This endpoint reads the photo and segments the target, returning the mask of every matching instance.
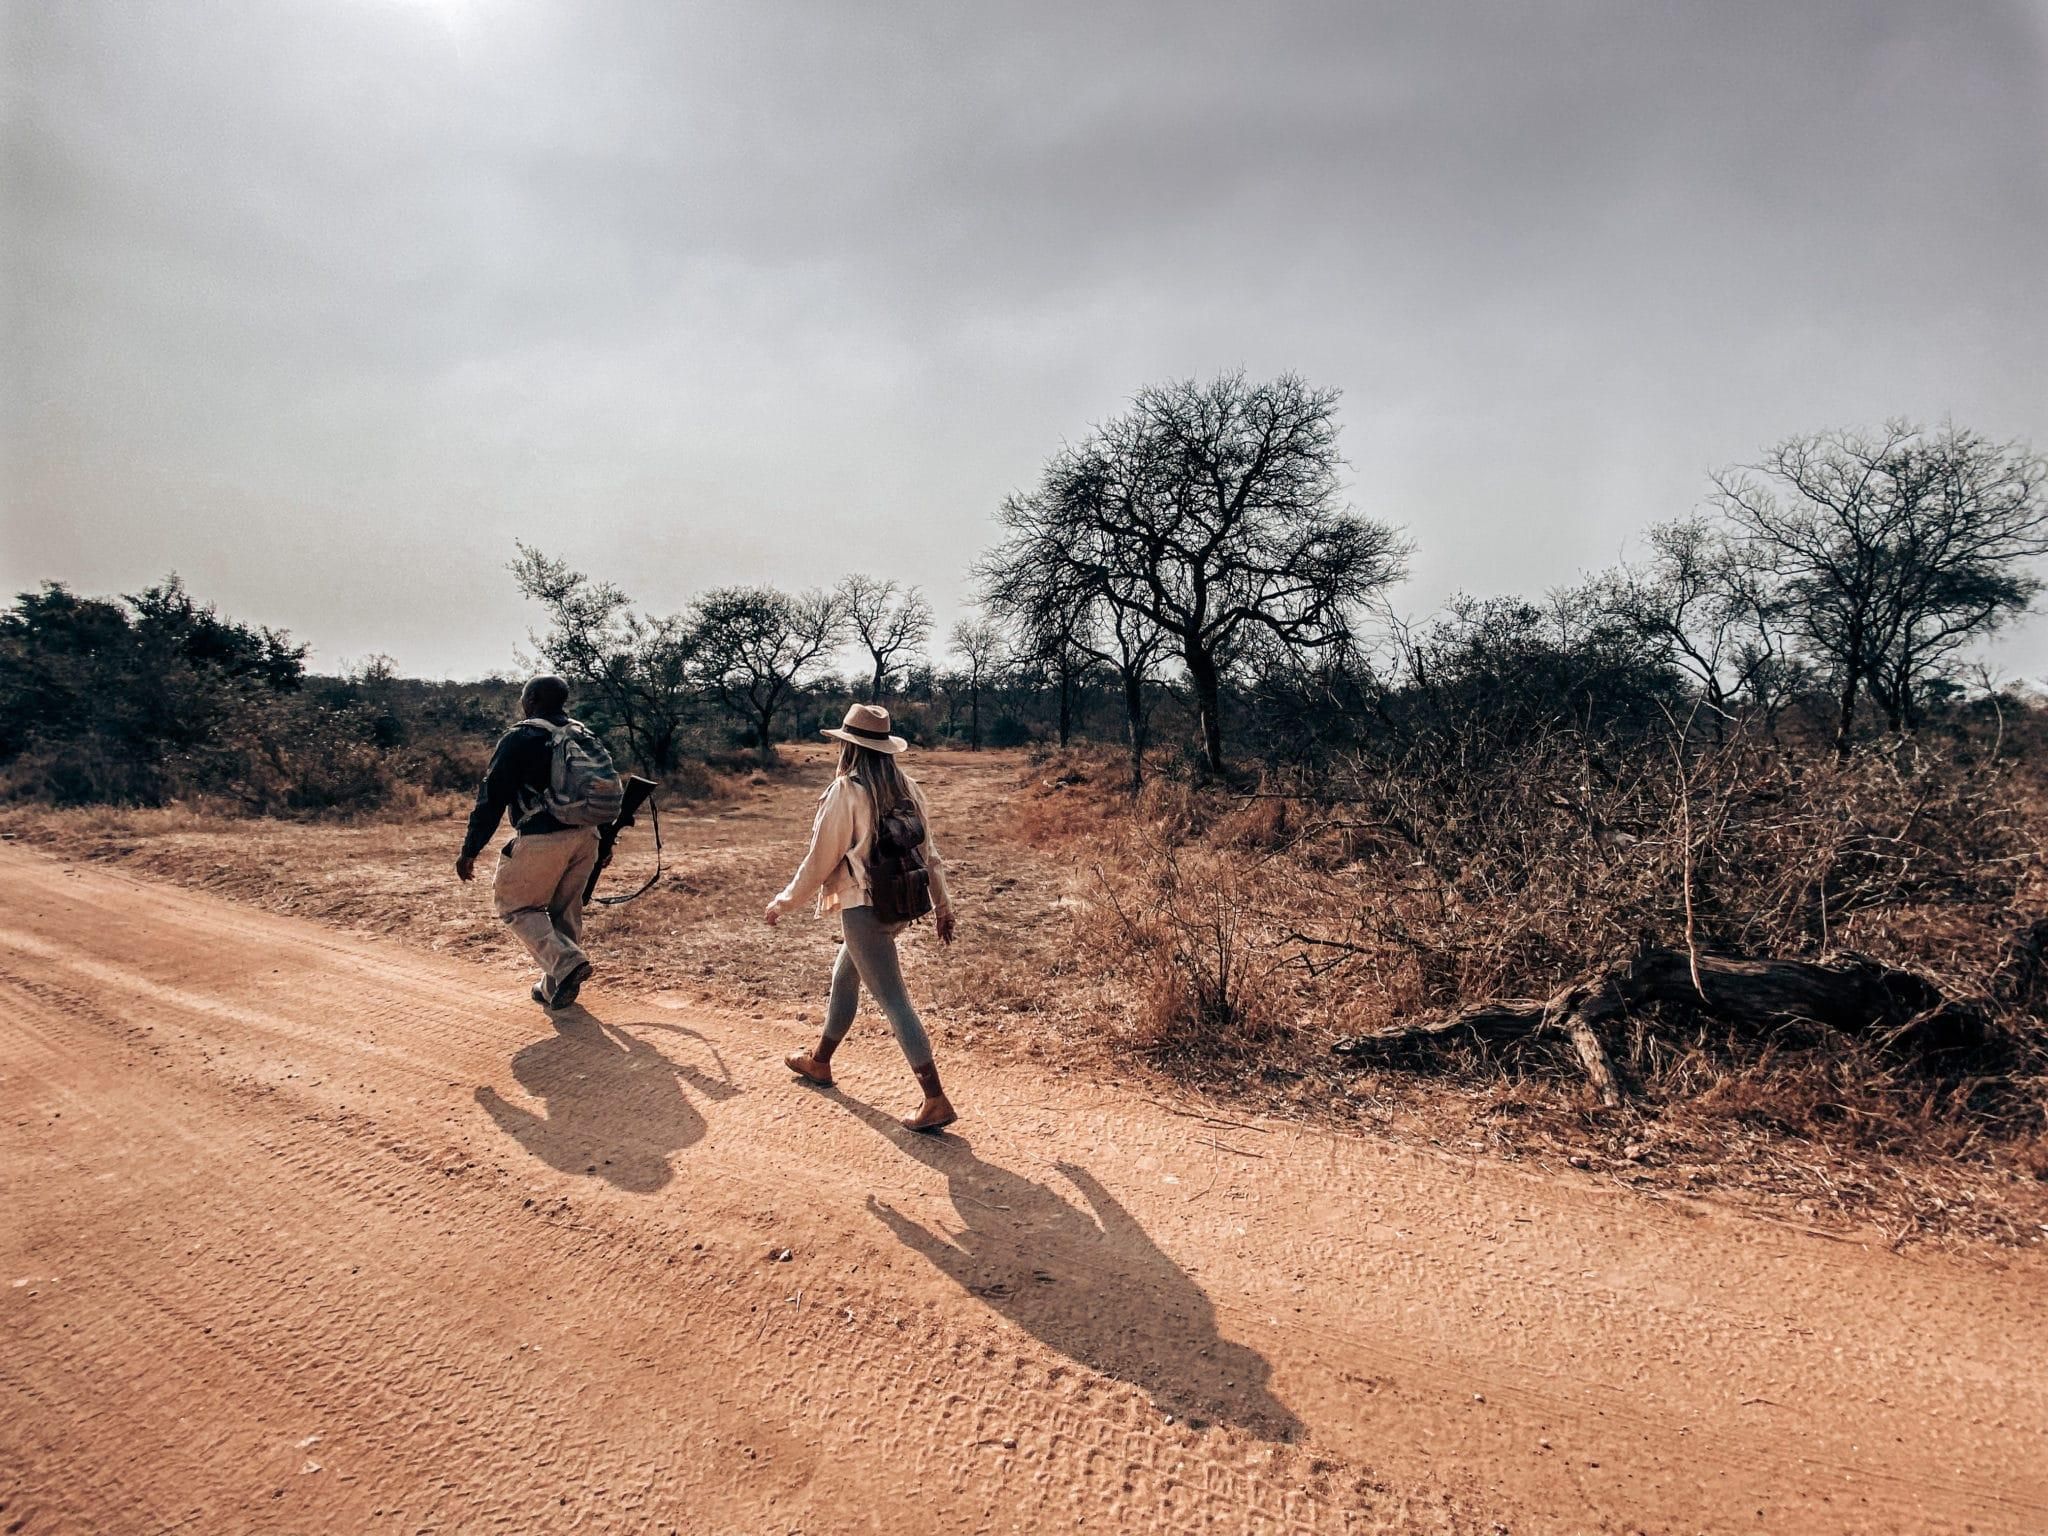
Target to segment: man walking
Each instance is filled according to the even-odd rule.
[[[498,741],[471,815],[455,871],[464,883],[473,879],[475,859],[509,810],[515,834],[500,856],[493,883],[495,909],[540,965],[542,978],[532,989],[533,1000],[552,1010],[571,1006],[593,969],[580,943],[585,888],[598,858],[598,828],[619,816],[624,786],[607,752],[589,728],[567,716],[568,686],[559,676],[539,676],[526,683],[520,702],[522,720]]]

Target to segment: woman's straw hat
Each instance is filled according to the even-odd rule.
[[[841,728],[829,728],[822,730],[823,735],[875,751],[892,755],[907,750],[908,744],[905,738],[892,734],[889,711],[876,705],[857,703],[849,708]]]

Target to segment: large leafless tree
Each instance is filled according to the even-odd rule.
[[[771,587],[743,586],[712,590],[691,604],[691,628],[695,649],[694,672],[704,689],[754,730],[763,762],[774,759],[775,719],[846,636],[846,617],[838,595],[820,590],[795,595]]]
[[[998,625],[985,618],[967,618],[956,622],[951,632],[951,648],[961,661],[961,682],[968,692],[970,705],[970,747],[978,752],[981,745],[981,697],[996,679],[1008,658],[1006,638]]]
[[[917,587],[902,588],[896,582],[856,573],[843,579],[837,591],[847,622],[871,661],[870,702],[878,702],[888,693],[895,673],[922,650],[932,634],[934,620],[931,606]]]
[[[1776,601],[1781,620],[1834,681],[1837,752],[1849,752],[1860,693],[1867,687],[1897,732],[1913,728],[1919,696],[1964,645],[2025,610],[2043,584],[2028,564],[2048,551],[2048,463],[2021,445],[1996,443],[1951,425],[1934,432],[1895,420],[1872,434],[1840,431],[1787,438],[1757,463],[1716,476],[1721,508],[1778,582]]]
[[[1772,716],[1796,670],[1786,652],[1786,638],[1776,620],[1776,584],[1760,553],[1712,518],[1695,516],[1651,528],[1648,560],[1623,566],[1600,580],[1605,602],[1642,636],[1662,647],[1671,664],[1692,681],[1718,730],[1741,706],[1753,706]]]
[[[1036,497],[1014,499],[1005,512],[1013,552],[1021,554],[1048,520],[1062,530],[1074,567],[1097,598],[1154,626],[1183,665],[1199,718],[1203,753],[1211,772],[1225,768],[1221,683],[1256,635],[1291,651],[1306,652],[1347,644],[1355,610],[1402,575],[1406,547],[1394,529],[1353,515],[1341,502],[1335,391],[1314,389],[1292,374],[1261,383],[1231,372],[1206,383],[1190,380],[1141,389],[1128,409],[1049,462]]]

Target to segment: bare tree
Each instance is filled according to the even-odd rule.
[[[1077,658],[1115,671],[1124,705],[1125,729],[1133,790],[1142,782],[1149,721],[1148,690],[1164,649],[1164,634],[1139,606],[1134,594],[1122,591],[1095,547],[1098,535],[1067,517],[1067,491],[1056,460],[1038,491],[1009,497],[999,515],[1012,536],[977,563],[976,574],[986,609],[1017,635],[1019,649],[1033,654]],[[1067,698],[1063,691],[1060,730],[1062,746],[1068,738]],[[1061,674],[1080,676],[1080,667],[1070,660]]]
[[[845,578],[836,592],[853,631],[872,661],[869,700],[877,703],[889,690],[891,677],[901,664],[896,658],[915,656],[930,638],[934,621],[930,604],[916,587],[900,588],[896,582],[856,573]]]
[[[1223,771],[1222,679],[1257,631],[1289,650],[1311,651],[1348,643],[1354,609],[1401,576],[1406,548],[1393,529],[1352,515],[1339,504],[1336,392],[1313,389],[1293,374],[1257,384],[1234,372],[1204,385],[1192,380],[1141,389],[1129,411],[1097,428],[1079,448],[1060,453],[1048,465],[1036,498],[1036,516],[1065,522],[1088,588],[1114,607],[1127,607],[1158,630],[1185,667],[1200,719],[1204,756],[1211,771]]]
[[[1931,683],[1954,680],[1956,654],[1966,645],[2027,611],[2044,584],[2027,563],[2048,553],[2048,461],[2017,444],[1997,444],[1951,425],[1930,436],[1922,436],[1907,449],[1916,469],[1900,469],[1901,484],[1927,488],[1907,507],[1878,635],[1866,667],[1870,689],[1894,733],[1916,728],[1918,703]]]
[[[1719,730],[1742,701],[1773,714],[1786,680],[1794,673],[1785,654],[1785,638],[1775,621],[1776,582],[1756,550],[1710,519],[1697,516],[1653,527],[1648,536],[1652,558],[1643,566],[1624,565],[1603,580],[1605,602],[1641,635],[1663,646],[1670,661],[1696,685]]]
[[[1028,654],[1033,663],[1042,673],[1054,693],[1057,744],[1063,749],[1070,745],[1075,730],[1084,725],[1087,689],[1100,664],[1100,657],[1073,632],[1056,631],[1035,636]]]
[[[694,644],[689,623],[680,616],[655,617],[634,612],[629,598],[613,583],[596,581],[536,549],[520,544],[511,569],[523,593],[546,608],[551,626],[531,639],[541,658],[594,702],[598,723],[623,730],[638,761],[657,775],[672,771],[680,764],[684,732],[695,710],[695,691],[692,676]]]
[[[952,650],[963,662],[960,680],[968,692],[970,711],[970,743],[972,750],[980,751],[981,741],[980,707],[982,694],[999,673],[1007,658],[1004,634],[999,626],[987,619],[962,620],[955,624],[951,633]]]
[[[769,587],[729,587],[708,592],[692,602],[691,632],[696,652],[695,673],[705,690],[754,729],[763,762],[774,760],[775,718],[846,635],[846,617],[838,596],[820,590],[794,595]]]
[[[983,578],[984,603],[993,617],[1009,630],[1015,659],[1051,687],[1055,694],[1057,740],[1062,749],[1071,743],[1077,694],[1104,659],[1092,643],[1100,626],[1100,600],[1081,589],[1056,594],[1044,579],[1054,568],[1040,565],[1003,572],[987,561],[978,569]]]
[[[1836,689],[1836,744],[1842,757],[1850,750],[1860,691],[1868,685],[1896,731],[1913,726],[1915,693],[1941,671],[1959,647],[2027,608],[2042,584],[2024,563],[2048,551],[2048,511],[2041,494],[2048,470],[2041,458],[2017,445],[1998,445],[1951,426],[1932,436],[1909,422],[1893,421],[1876,433],[1830,432],[1786,439],[1758,464],[1716,476],[1720,504],[1737,530],[1779,578],[1778,607],[1793,635],[1826,670]]]

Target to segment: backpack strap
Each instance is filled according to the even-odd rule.
[[[550,764],[549,783],[536,792],[522,787],[519,798],[513,805],[515,830],[518,822],[526,819],[545,807],[547,795],[552,782],[552,768]],[[562,729],[551,721],[538,717],[529,717],[515,723],[513,730],[533,727],[546,734],[549,750],[552,755],[557,738],[556,733]]]

